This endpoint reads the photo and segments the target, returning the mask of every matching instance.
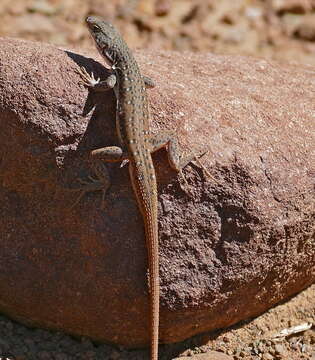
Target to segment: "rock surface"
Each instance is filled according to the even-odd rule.
[[[197,163],[189,164],[184,171],[189,187],[170,169],[164,149],[154,155],[159,187],[159,205],[161,300],[161,342],[179,341],[200,332],[226,326],[258,314],[309,285],[315,280],[314,210],[314,171],[311,167],[315,131],[314,68],[280,64],[248,58],[161,52],[157,53],[136,53],[142,70],[158,83],[150,92],[153,131],[176,128],[183,148],[201,149],[206,145],[211,150],[201,161],[216,180],[209,178]],[[0,310],[23,323],[62,330],[74,334],[133,347],[148,343],[148,303],[146,279],[147,261],[142,221],[131,189],[127,167],[120,168],[117,164],[108,165],[112,184],[106,195],[105,208],[101,209],[101,191],[84,194],[79,203],[72,208],[80,192],[78,178],[85,180],[94,175],[88,156],[89,151],[98,147],[117,143],[114,125],[114,96],[88,93],[76,71],[82,64],[102,77],[106,71],[96,62],[83,56],[60,50],[48,45],[1,38],[0,56],[1,166],[1,207]],[[101,60],[92,49],[85,55]]]

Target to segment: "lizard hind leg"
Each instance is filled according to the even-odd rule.
[[[95,176],[88,176],[88,180],[79,179],[81,186],[75,189],[70,190],[79,192],[78,198],[70,208],[71,209],[78,204],[81,199],[87,192],[96,191],[102,191],[102,195],[101,208],[104,208],[105,201],[105,197],[107,190],[111,184],[108,170],[104,162],[116,162],[123,161],[127,156],[120,147],[115,146],[111,146],[94,150],[90,153],[91,163],[92,163],[91,167],[93,171]]]
[[[101,208],[104,208],[105,198],[106,192],[110,184],[110,179],[108,171],[105,162],[119,162],[127,159],[127,153],[123,152],[122,148],[115,146],[111,146],[107,147],[101,148],[91,151],[90,156],[93,165],[93,169],[96,176],[96,180],[90,177],[91,182],[97,183],[101,182],[103,184],[102,193],[102,197]]]
[[[95,175],[95,176],[88,175],[88,180],[84,180],[80,178],[78,180],[80,186],[74,189],[71,189],[68,191],[79,192],[78,196],[74,203],[71,205],[70,210],[74,208],[80,201],[85,194],[89,192],[98,191],[102,191],[102,200],[100,208],[102,209],[104,208],[105,198],[106,193],[110,185],[110,179],[109,175],[108,170],[104,162],[98,160],[92,163],[92,169]]]
[[[151,153],[163,147],[167,147],[168,158],[170,165],[175,171],[179,172],[185,183],[188,186],[187,180],[183,174],[182,169],[189,163],[193,160],[197,160],[209,150],[203,150],[200,154],[196,155],[195,153],[191,152],[190,154],[184,153],[180,153],[178,140],[175,132],[171,131],[166,131],[154,136],[148,137],[148,141],[151,147]],[[208,175],[208,172],[200,162],[198,161],[199,165],[201,165]]]
[[[117,162],[125,160],[127,156],[120,147],[116,146],[110,146],[102,148],[91,151],[90,155],[91,163],[91,167],[93,171],[95,176],[88,176],[88,180],[79,179],[81,186],[70,191],[76,191],[80,192],[78,198],[70,208],[71,209],[78,204],[82,197],[87,193],[93,191],[102,191],[102,196],[101,209],[105,208],[104,207],[105,199],[106,192],[110,185],[110,179],[107,167],[106,168],[105,162]]]

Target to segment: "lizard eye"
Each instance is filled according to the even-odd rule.
[[[98,26],[94,24],[93,27],[93,31],[100,31],[100,30],[99,26]]]

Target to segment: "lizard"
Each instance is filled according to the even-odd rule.
[[[160,295],[159,280],[159,255],[158,232],[158,204],[156,175],[151,153],[163,147],[167,147],[169,163],[173,169],[180,172],[196,155],[185,158],[177,151],[178,141],[173,132],[164,132],[154,136],[150,131],[149,124],[149,110],[145,84],[153,86],[149,79],[141,75],[139,67],[131,51],[118,31],[112,24],[96,16],[88,16],[86,20],[86,24],[100,54],[111,70],[111,75],[105,80],[95,79],[93,74],[89,75],[85,69],[81,69],[81,74],[86,85],[97,91],[104,91],[113,88],[116,96],[116,130],[120,146],[110,146],[90,151],[90,155],[92,159],[108,162],[121,162],[128,161],[130,179],[138,206],[143,218],[147,251],[149,275],[150,339],[150,360],[158,360],[159,322],[159,299]],[[104,175],[107,183],[108,176]]]

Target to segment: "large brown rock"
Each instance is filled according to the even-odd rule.
[[[280,64],[250,58],[184,53],[138,53],[137,58],[144,73],[155,79],[157,86],[150,93],[153,130],[176,129],[183,147],[197,151],[207,145],[211,151],[201,160],[215,180],[209,178],[197,162],[189,164],[184,171],[189,187],[171,170],[164,149],[154,155],[158,181],[159,205],[161,299],[161,342],[178,341],[200,332],[223,327],[256,315],[311,284],[315,278],[314,209],[314,165],[315,103],[315,68]],[[0,39],[0,108],[1,195],[0,310],[23,323],[62,330],[70,333],[129,346],[140,346],[148,343],[147,260],[142,219],[139,213],[130,183],[127,166],[120,168],[118,163],[108,165],[112,183],[106,195],[104,208],[100,209],[102,191],[85,193],[77,205],[72,207],[80,193],[68,189],[79,189],[79,178],[85,180],[94,175],[88,156],[91,150],[101,146],[117,144],[114,121],[115,103],[112,91],[105,95],[89,93],[76,71],[82,65],[104,77],[105,71],[95,60],[47,45],[12,39]],[[95,51],[85,52],[101,61]]]

